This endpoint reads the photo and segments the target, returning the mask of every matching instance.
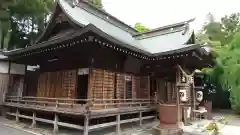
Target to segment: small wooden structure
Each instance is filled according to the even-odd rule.
[[[25,65],[15,64],[17,63],[12,63],[8,61],[6,56],[4,56],[1,52],[0,55],[0,96],[0,109],[1,111],[5,100],[5,96],[9,96],[5,94],[9,91],[8,93],[12,95],[19,96],[20,96],[21,92],[23,89],[23,82],[25,71]]]
[[[176,79],[179,74],[179,67],[186,72],[191,72],[198,68],[204,67],[209,54],[202,45],[195,44],[194,34],[189,25],[193,20],[183,22],[163,27],[144,33],[140,33],[112,16],[102,11],[95,8],[83,1],[73,3],[69,0],[59,0],[47,28],[43,34],[34,45],[21,49],[9,51],[3,53],[8,57],[9,61],[28,66],[35,66],[31,71],[26,68],[24,82],[24,90],[20,96],[8,94],[5,103],[6,112],[8,115],[15,116],[17,121],[23,118],[32,120],[32,126],[35,126],[37,121],[48,123],[54,125],[54,133],[58,132],[58,126],[62,126],[79,129],[86,135],[91,131],[101,128],[115,126],[118,134],[121,132],[120,125],[125,123],[134,122],[138,122],[140,126],[143,120],[155,118],[156,106],[158,101],[179,103],[177,92],[177,88],[183,86],[176,84]],[[187,95],[191,99],[195,96]],[[190,89],[186,92],[190,95]]]

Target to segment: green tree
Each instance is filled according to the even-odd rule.
[[[13,0],[10,2],[6,0],[1,0],[1,4],[4,5],[8,5],[3,7],[6,7],[1,9],[6,9],[8,10],[4,10],[8,16],[7,15],[8,21],[7,21],[0,20],[2,22],[0,23],[5,25],[0,25],[1,35],[1,46],[2,50],[7,45],[8,48],[19,47],[24,47],[27,45],[31,44],[31,42],[35,39],[38,34],[42,32],[45,26],[48,17],[51,12],[52,9],[54,4],[54,0]]]
[[[221,22],[217,22],[214,17],[210,12],[207,16],[207,21],[200,32],[197,35],[197,41],[201,43],[206,43],[212,45],[213,45],[217,43],[219,46],[219,43],[222,44],[224,40],[224,33],[222,31],[222,26]]]
[[[136,23],[134,27],[136,29],[140,32],[145,32],[151,30],[140,23]]]
[[[225,41],[224,43],[226,44],[232,41],[233,38],[236,32],[239,32],[240,20],[239,22],[240,18],[240,13],[234,13],[228,16],[225,16],[221,18],[222,28],[223,34],[224,32]]]
[[[206,23],[201,32],[197,34],[198,36],[198,41],[201,43],[206,43],[211,45],[214,51],[214,53],[216,57],[216,62],[217,62],[214,68],[210,70],[208,70],[211,75],[211,80],[217,85],[221,86],[221,89],[230,89],[230,99],[232,108],[235,112],[240,113],[240,79],[239,75],[240,71],[240,33],[239,24],[240,22],[239,17],[239,13],[233,13],[232,15],[226,16],[223,17],[220,22],[216,22],[213,16],[210,16],[210,20]]]
[[[0,47],[1,47],[0,49],[3,49],[4,45],[7,45],[5,44],[9,41],[10,29],[10,20],[9,22],[10,18],[9,7],[10,6],[13,4],[13,0],[0,0],[1,5],[0,6]]]
[[[233,37],[231,43],[227,46],[218,51],[219,56],[217,57],[217,61],[219,66],[222,67],[223,71],[221,75],[220,73],[219,80],[222,84],[223,87],[231,88],[230,91],[230,98],[232,109],[238,113],[240,113],[240,78],[239,73],[240,75],[240,32],[237,32]]]

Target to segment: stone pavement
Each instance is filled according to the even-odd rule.
[[[217,135],[240,135],[240,115],[238,115],[234,114],[231,110],[218,110],[215,112],[213,112],[213,116],[219,116],[228,117],[228,121],[227,125],[218,125],[220,128],[220,133]],[[199,128],[197,128],[197,125],[202,126],[202,125],[206,125],[211,121],[203,120],[205,121],[200,121],[196,123],[194,124],[196,125],[188,126],[184,127],[185,134],[188,135],[210,135],[213,133],[197,133],[199,130]]]
[[[9,121],[4,118],[0,117],[0,135],[33,135],[19,130],[13,129],[15,128],[6,127],[4,124]]]

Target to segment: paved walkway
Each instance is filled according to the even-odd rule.
[[[7,122],[7,120],[1,117],[0,118],[0,135],[33,135],[22,131],[17,130],[6,126],[4,126],[5,122]]]
[[[222,133],[219,135],[239,135],[240,133],[239,134],[240,130],[240,115],[238,115],[234,114],[231,110],[219,110],[213,113],[215,117],[216,116],[225,116],[229,117],[228,124],[222,129]]]

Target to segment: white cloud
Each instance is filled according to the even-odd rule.
[[[200,28],[206,19],[206,15],[210,12],[214,14],[217,19],[227,14],[235,12],[240,12],[240,7],[239,9],[240,1],[238,0],[103,0],[104,9],[111,14],[121,20],[128,24],[133,26],[135,23],[139,22],[147,26],[147,27],[154,28],[170,24],[187,20],[196,17],[196,20],[194,25],[196,29]]]

